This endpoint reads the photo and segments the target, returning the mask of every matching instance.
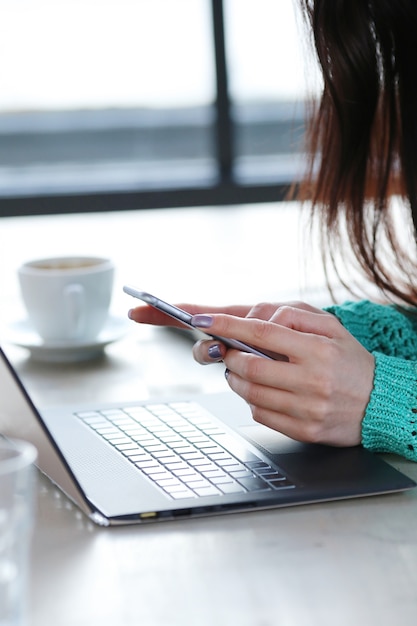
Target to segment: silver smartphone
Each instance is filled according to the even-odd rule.
[[[132,286],[124,285],[123,290],[125,293],[141,300],[166,314],[171,317],[181,322],[186,326],[194,330],[202,330],[192,325],[192,315],[189,313],[147,292],[142,291]],[[274,360],[283,358],[279,355],[273,356],[259,350],[241,341],[222,337],[206,333],[202,333],[209,338],[217,339],[225,345],[225,346],[262,357]]]

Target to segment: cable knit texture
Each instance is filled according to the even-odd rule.
[[[327,307],[327,311],[334,314],[346,328],[375,358],[374,384],[362,424],[362,442],[365,447],[374,451],[396,453],[417,462],[417,316],[406,314],[393,305],[381,305],[366,301],[359,302],[347,302],[342,305]]]

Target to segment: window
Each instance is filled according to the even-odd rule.
[[[220,203],[278,198],[296,173],[303,130],[303,95],[298,46],[299,42],[291,0],[172,0],[2,0],[0,27],[0,215],[14,214]]]
[[[304,35],[295,0],[224,0],[229,88],[235,132],[236,175],[240,180],[256,182],[278,180],[285,182],[297,175],[302,158],[305,118],[304,102],[308,92],[303,51]]]

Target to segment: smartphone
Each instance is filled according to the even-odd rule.
[[[179,321],[191,329],[201,331],[191,323],[192,318],[191,314],[173,305],[168,303],[153,295],[147,292],[142,291],[132,286],[125,285],[122,290],[129,295],[139,299]],[[279,359],[279,354],[274,357],[251,346],[241,341],[208,334],[204,332],[203,334],[210,338],[216,339],[223,343],[225,346],[272,360]]]

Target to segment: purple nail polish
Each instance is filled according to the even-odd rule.
[[[223,358],[220,346],[216,344],[211,346],[208,349],[208,354],[211,360],[218,360]]]
[[[191,321],[192,325],[198,328],[209,328],[212,326],[213,322],[213,317],[210,315],[198,314],[193,316]]]

